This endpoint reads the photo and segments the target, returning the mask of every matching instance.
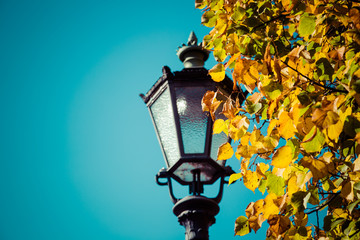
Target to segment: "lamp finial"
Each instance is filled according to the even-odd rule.
[[[209,53],[209,51],[205,49],[201,46],[201,42],[198,46],[197,40],[198,42],[198,40],[194,32],[192,31],[189,36],[188,40],[187,45],[183,44],[182,46],[178,48],[177,53],[178,56],[180,60],[184,63],[184,67],[187,68],[203,68],[204,64],[204,62],[208,59]]]
[[[198,40],[194,32],[195,31],[191,31],[191,32],[188,39],[188,44],[187,42],[188,46],[194,45],[197,45],[197,42]]]

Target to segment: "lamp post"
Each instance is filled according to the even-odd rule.
[[[210,116],[202,111],[201,100],[206,91],[211,90],[221,92],[220,96],[229,96],[232,88],[232,82],[227,76],[222,82],[217,83],[212,80],[207,71],[203,66],[210,53],[197,44],[195,33],[191,32],[187,45],[183,44],[177,51],[177,55],[184,64],[184,70],[173,72],[165,65],[162,70],[163,74],[153,86],[145,95],[141,95],[149,110],[166,163],[166,168],[161,169],[156,176],[156,180],[159,185],[168,185],[171,200],[174,204],[173,211],[178,218],[180,224],[186,228],[186,240],[209,240],[208,229],[215,221],[215,216],[219,211],[218,204],[222,198],[223,186],[226,182],[224,178],[233,172],[230,167],[225,167],[225,161],[217,161],[217,150],[221,144],[229,141],[225,133],[212,135],[213,122]],[[190,195],[181,199],[175,198],[171,182],[172,179],[183,185],[188,185]],[[204,191],[204,185],[211,185],[220,178],[220,184],[219,191],[216,197],[210,198],[201,195]],[[220,117],[220,110],[215,114]]]

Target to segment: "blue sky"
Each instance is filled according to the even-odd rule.
[[[0,184],[0,240],[73,240],[77,239],[99,240],[147,240],[184,239],[184,228],[180,226],[172,212],[172,205],[166,188],[156,185],[154,178],[159,169],[165,165],[146,106],[139,97],[139,93],[145,93],[161,75],[162,66],[167,65],[174,71],[182,69],[182,64],[176,55],[176,48],[185,42],[193,29],[200,39],[210,30],[200,25],[202,11],[194,9],[194,1],[121,1],[111,0],[13,1],[0,1],[0,101],[1,105]],[[244,188],[240,182],[226,188],[215,223],[210,229],[210,239],[264,239],[264,232],[239,238],[233,236],[234,222],[237,216],[245,214],[244,210],[249,202],[256,200],[256,195]],[[229,161],[236,171],[240,164],[235,158]],[[210,68],[214,61],[209,59],[206,66]]]

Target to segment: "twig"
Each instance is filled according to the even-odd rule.
[[[262,24],[259,25],[254,27],[253,30],[254,30],[261,27],[265,26],[267,24],[282,18],[287,16],[290,14],[286,14],[284,15],[280,14],[280,15],[267,21],[262,23]]]
[[[318,211],[316,211],[317,225],[316,231],[316,235],[319,236],[319,228],[320,230],[319,225],[319,216]]]
[[[339,192],[335,194],[334,194],[329,201],[326,202],[320,205],[313,210],[305,214],[309,214],[307,215],[314,213],[314,212],[318,212],[319,210],[332,202],[336,197],[336,196],[340,194],[340,192]]]
[[[329,87],[325,85],[323,85],[311,79],[297,70],[298,69],[295,69],[287,64],[286,62],[282,61],[281,62],[283,63],[288,67],[295,71],[303,77],[305,78],[312,83],[325,89],[329,90],[333,92],[337,92],[348,93],[348,91],[342,90],[337,89]]]

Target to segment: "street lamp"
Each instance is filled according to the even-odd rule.
[[[222,82],[217,83],[212,80],[207,71],[203,66],[210,53],[198,45],[196,35],[191,32],[187,45],[183,44],[176,53],[184,64],[184,70],[177,72],[171,72],[170,67],[163,66],[163,74],[146,95],[141,95],[149,110],[165,160],[167,168],[162,168],[156,176],[156,180],[159,185],[168,185],[170,197],[174,204],[173,211],[182,226],[186,227],[186,240],[208,239],[208,229],[215,221],[215,216],[219,211],[218,204],[221,200],[225,178],[233,172],[230,167],[225,167],[225,161],[217,161],[217,151],[220,145],[229,141],[225,133],[212,135],[213,122],[210,116],[202,111],[201,102],[202,97],[208,90],[219,91],[224,98],[230,95],[232,88],[232,82],[227,76]],[[171,179],[173,179],[182,185],[189,185],[189,191],[192,195],[179,199],[174,196]],[[220,184],[219,191],[216,197],[210,198],[201,195],[204,190],[204,185],[211,185],[220,178]],[[216,114],[220,117],[219,110]]]

